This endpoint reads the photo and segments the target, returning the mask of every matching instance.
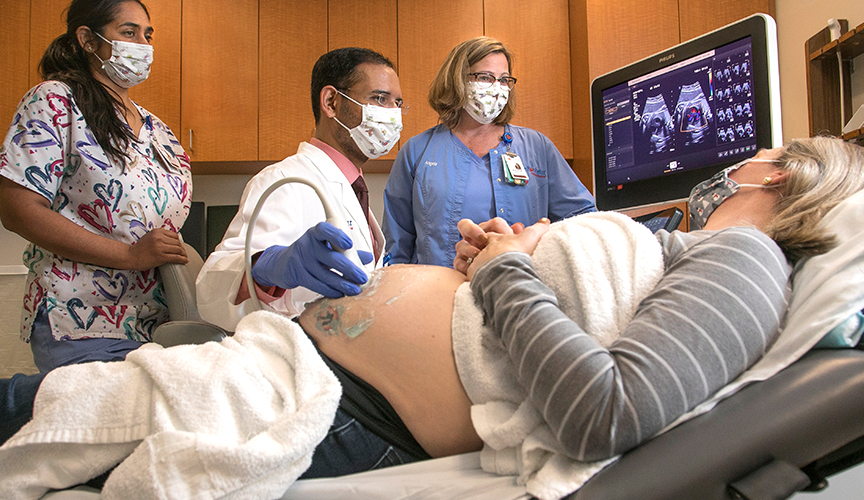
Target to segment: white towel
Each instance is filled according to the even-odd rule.
[[[84,364],[56,369],[44,379],[35,402],[34,419],[0,448],[0,488],[6,499],[40,498],[49,488],[61,489],[88,480],[120,462],[105,484],[101,498],[248,498],[277,498],[309,467],[315,446],[324,438],[335,415],[341,391],[337,380],[320,358],[312,344],[297,324],[277,314],[262,311],[248,316],[239,323],[235,335],[220,342],[164,348],[151,344],[129,354],[125,362]]]
[[[453,319],[453,346],[460,378],[472,402],[472,422],[485,445],[480,457],[483,470],[500,474],[518,475],[530,494],[542,499],[560,498],[577,489],[594,474],[612,461],[585,463],[570,459],[560,452],[555,438],[519,383],[514,368],[502,343],[482,324],[482,314],[475,304],[467,282],[456,291]],[[541,240],[532,257],[533,266],[543,282],[553,290],[564,313],[605,346],[610,345],[631,320],[640,301],[653,290],[663,273],[663,256],[660,244],[647,228],[626,216],[611,212],[597,212],[578,216],[555,223]]]

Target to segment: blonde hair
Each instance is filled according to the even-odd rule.
[[[779,165],[789,173],[783,185],[778,188],[782,196],[778,201],[773,218],[766,229],[766,233],[777,242],[789,259],[793,262],[801,258],[825,253],[836,245],[836,237],[819,223],[825,214],[846,198],[864,188],[864,148],[852,144],[833,137],[815,137],[794,140],[787,145],[779,159]]]
[[[442,65],[429,90],[428,101],[431,107],[438,113],[440,122],[452,130],[459,122],[461,111],[468,99],[467,81],[469,68],[491,54],[496,53],[501,53],[506,57],[508,64],[508,69],[512,74],[512,56],[502,42],[493,38],[482,36],[462,42],[452,50]],[[501,113],[493,122],[496,125],[507,125],[515,113],[515,92],[511,89],[508,101]]]

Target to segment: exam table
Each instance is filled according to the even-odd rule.
[[[857,349],[812,351],[770,379],[749,386],[719,404],[711,411],[685,423],[639,446],[599,473],[568,499],[574,500],[595,499],[724,499],[728,498],[769,499],[789,498],[795,491],[820,489],[826,485],[826,478],[864,460],[864,353]]]

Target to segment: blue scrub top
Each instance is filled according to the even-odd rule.
[[[444,125],[438,125],[412,138],[400,149],[390,173],[384,195],[383,231],[390,263],[419,263],[452,267],[456,243],[462,239],[456,224],[460,219],[467,218],[479,223],[496,216],[504,218],[511,224],[518,222],[531,226],[544,216],[554,221],[575,215],[596,210],[594,199],[566,162],[551,140],[535,130],[509,125],[504,129],[513,136],[511,151],[520,157],[529,175],[528,183],[520,186],[507,183],[504,176],[501,156],[508,151],[504,140],[481,159]]]

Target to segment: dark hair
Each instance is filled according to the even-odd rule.
[[[390,68],[394,68],[391,61],[377,52],[366,48],[348,47],[333,50],[321,56],[316,62],[312,70],[311,85],[311,95],[313,115],[317,125],[320,118],[320,93],[324,86],[331,85],[340,90],[347,89],[359,82],[360,77],[355,68],[364,63],[384,65]]]
[[[124,121],[117,115],[116,107],[124,108],[124,104],[118,95],[100,83],[93,75],[85,52],[78,42],[76,31],[80,26],[87,26],[95,33],[103,34],[105,26],[115,19],[121,4],[132,1],[140,4],[149,18],[149,13],[141,0],[73,0],[66,11],[66,19],[67,31],[55,39],[46,50],[39,64],[39,70],[43,80],[57,80],[69,86],[75,100],[96,140],[112,161],[125,166],[129,144],[137,139]]]

